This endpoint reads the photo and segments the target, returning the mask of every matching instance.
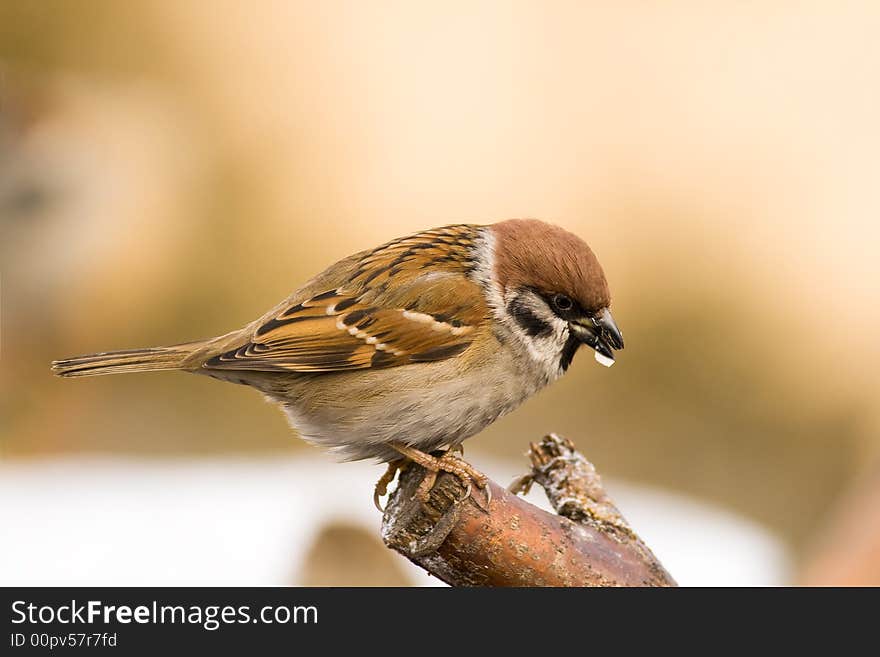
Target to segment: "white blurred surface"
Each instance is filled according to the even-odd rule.
[[[109,586],[164,585],[290,585],[305,553],[325,521],[342,519],[378,533],[380,517],[372,505],[371,490],[382,469],[366,463],[338,464],[323,458],[277,458],[260,460],[212,460],[136,461],[116,458],[44,461],[0,464],[0,524],[4,538],[0,544],[0,585],[105,585]],[[777,585],[785,582],[790,561],[780,541],[760,527],[727,511],[662,491],[616,482],[606,484],[621,511],[681,585]],[[507,483],[524,465],[516,464],[474,459],[497,481]],[[411,579],[421,585],[436,585],[440,582],[407,563]],[[542,491],[536,488],[529,500],[548,508]]]

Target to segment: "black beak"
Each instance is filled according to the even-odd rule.
[[[569,322],[569,326],[574,336],[610,361],[614,362],[614,350],[620,350],[624,348],[623,337],[609,310],[604,308],[591,317],[581,320]]]

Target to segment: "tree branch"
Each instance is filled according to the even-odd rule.
[[[396,490],[391,494],[383,517],[382,536],[386,545],[452,586],[676,586],[670,576],[608,498],[594,467],[576,450],[571,442],[551,434],[530,448],[531,471],[512,484],[514,491],[527,491],[534,481],[543,487],[558,516],[539,509],[490,480],[492,499],[487,513],[470,500],[458,502],[466,491],[458,477],[445,473],[439,476],[426,505],[412,498],[426,471],[412,463],[400,476]]]

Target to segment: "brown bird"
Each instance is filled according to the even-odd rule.
[[[373,458],[396,465],[404,457],[425,466],[430,473],[418,493],[425,498],[438,471],[449,471],[483,488],[487,479],[450,451],[565,373],[582,343],[592,348],[598,361],[610,366],[624,340],[610,313],[610,290],[599,262],[585,241],[561,228],[534,219],[514,219],[487,226],[456,225],[424,231],[345,258],[325,270],[257,320],[236,331],[215,338],[165,347],[99,353],[53,362],[55,374],[71,377],[157,370],[183,370],[253,387],[281,405],[293,425],[307,441],[332,450],[346,460]],[[395,471],[392,466],[376,488],[383,494]],[[430,453],[447,447],[442,457]]]

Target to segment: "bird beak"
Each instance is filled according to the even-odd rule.
[[[607,366],[614,363],[614,350],[624,349],[623,337],[608,308],[604,308],[590,317],[569,322],[569,326],[572,333],[578,340],[595,350],[597,361]]]

